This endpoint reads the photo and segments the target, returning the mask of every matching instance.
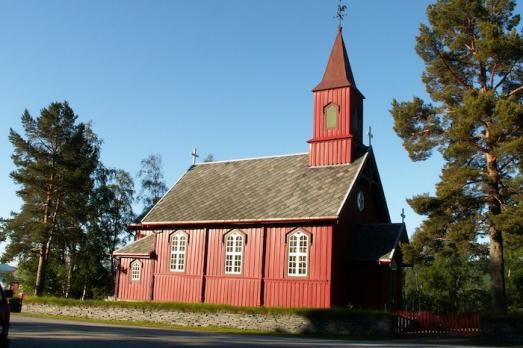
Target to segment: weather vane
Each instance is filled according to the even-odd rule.
[[[338,19],[338,29],[341,29],[342,27],[342,22],[344,18],[347,14],[346,13],[347,9],[347,5],[343,4],[342,1],[343,0],[339,0],[339,3],[338,3],[336,16],[332,17]]]

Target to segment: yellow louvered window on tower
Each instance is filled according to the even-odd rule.
[[[324,112],[325,118],[325,128],[328,129],[336,129],[338,126],[338,111],[339,107],[335,104],[330,104],[326,107],[325,108]]]

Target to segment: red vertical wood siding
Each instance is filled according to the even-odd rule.
[[[352,161],[351,157],[352,147],[352,140],[348,139],[337,139],[326,141],[311,143],[311,146],[309,160],[309,165],[314,166],[330,165],[348,163]]]
[[[225,250],[223,242],[224,235],[233,229],[209,229],[209,244],[205,296],[205,303],[238,305],[239,306],[260,306],[260,300],[263,236],[263,228],[244,228],[238,229],[246,235],[246,241],[244,248],[242,271],[242,275],[235,275],[225,274],[224,269],[224,262]]]
[[[267,228],[265,275],[265,282],[264,305],[271,307],[316,307],[323,308],[331,306],[330,291],[331,256],[332,226],[303,227],[303,229],[311,234],[312,242],[309,251],[308,277],[287,277],[287,259],[286,236],[293,228],[274,227]]]
[[[346,87],[314,92],[314,106],[313,137],[310,141],[311,145],[310,150],[309,165],[314,166],[339,164],[352,162],[352,136],[350,127],[351,107],[352,100],[351,95],[351,88]],[[331,103],[338,105],[340,109],[338,120],[338,127],[334,129],[327,129],[325,126],[324,108]]]
[[[224,304],[240,306],[304,307],[326,308],[331,306],[330,286],[332,237],[333,226],[309,226],[299,227],[310,234],[312,242],[309,247],[308,273],[306,277],[287,277],[287,249],[286,240],[287,234],[298,227],[269,227],[243,228],[239,229],[246,237],[243,258],[242,273],[238,275],[225,274],[224,259],[225,253],[224,236],[233,229],[229,228],[208,229],[207,269],[204,273],[205,245],[206,229],[183,229],[190,236],[186,254],[185,272],[170,272],[170,235],[178,230],[158,232],[156,240],[156,260],[142,259],[143,265],[141,282],[130,282],[130,263],[133,259],[121,258],[121,267],[124,271],[120,272],[118,298],[129,300],[146,300],[150,299],[151,281],[154,281],[153,300],[158,301],[187,302],[200,302],[204,298],[205,303]],[[155,274],[151,273],[153,261]],[[264,243],[264,228],[266,239]],[[203,283],[205,277],[205,289]]]
[[[346,137],[350,135],[350,116],[349,112],[351,109],[350,87],[345,87],[341,88],[319,91],[314,93],[314,113],[313,138],[318,140],[335,137]],[[327,129],[325,126],[324,108],[331,103],[338,105],[340,109],[338,120],[338,127],[334,129]]]
[[[311,145],[310,150],[309,165],[313,166],[330,165],[350,163],[354,160],[358,150],[356,144],[362,144],[363,122],[363,98],[361,94],[351,87],[338,88],[318,91],[314,92],[314,101],[313,138],[309,141]],[[340,107],[338,122],[338,127],[334,129],[327,129],[325,126],[324,108],[332,102]],[[358,129],[351,129],[353,114],[356,109],[358,110]]]
[[[120,258],[120,268],[117,275],[119,277],[118,282],[118,291],[117,298],[124,300],[149,300],[151,293],[151,281],[153,265],[154,260],[149,259]],[[131,270],[130,265],[135,260],[142,262],[141,276],[139,281],[135,281],[131,280]]]
[[[170,271],[170,235],[178,230],[163,231],[158,234],[156,241],[156,252],[158,256],[155,279],[154,294],[154,300],[159,301],[186,302],[200,302],[203,274],[203,266],[205,250],[205,229],[182,229],[189,236],[186,253],[185,272],[174,272]]]

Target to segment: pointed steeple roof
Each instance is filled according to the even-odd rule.
[[[312,90],[314,91],[351,86],[357,88],[354,79],[343,39],[341,26],[339,27],[337,36],[333,46],[325,72],[322,81]]]

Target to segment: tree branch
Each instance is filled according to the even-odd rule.
[[[461,84],[465,87],[472,90],[472,86],[471,86],[464,81],[452,68],[446,60],[439,49],[437,47],[433,41],[432,44],[433,49],[440,58],[447,69],[456,80],[457,82]]]
[[[514,157],[512,158],[502,165],[500,165],[498,170],[501,172],[509,165],[513,163],[516,159]]]
[[[440,52],[438,50],[438,54],[442,60],[444,64],[455,79],[465,87],[469,89],[472,89],[472,86],[468,84],[453,70]]]
[[[493,89],[496,90],[505,80],[510,74],[515,66],[515,63],[514,63],[509,70],[496,85]]]
[[[523,91],[523,85],[521,86],[520,86],[517,88],[511,91],[508,95],[509,96],[515,95]]]

